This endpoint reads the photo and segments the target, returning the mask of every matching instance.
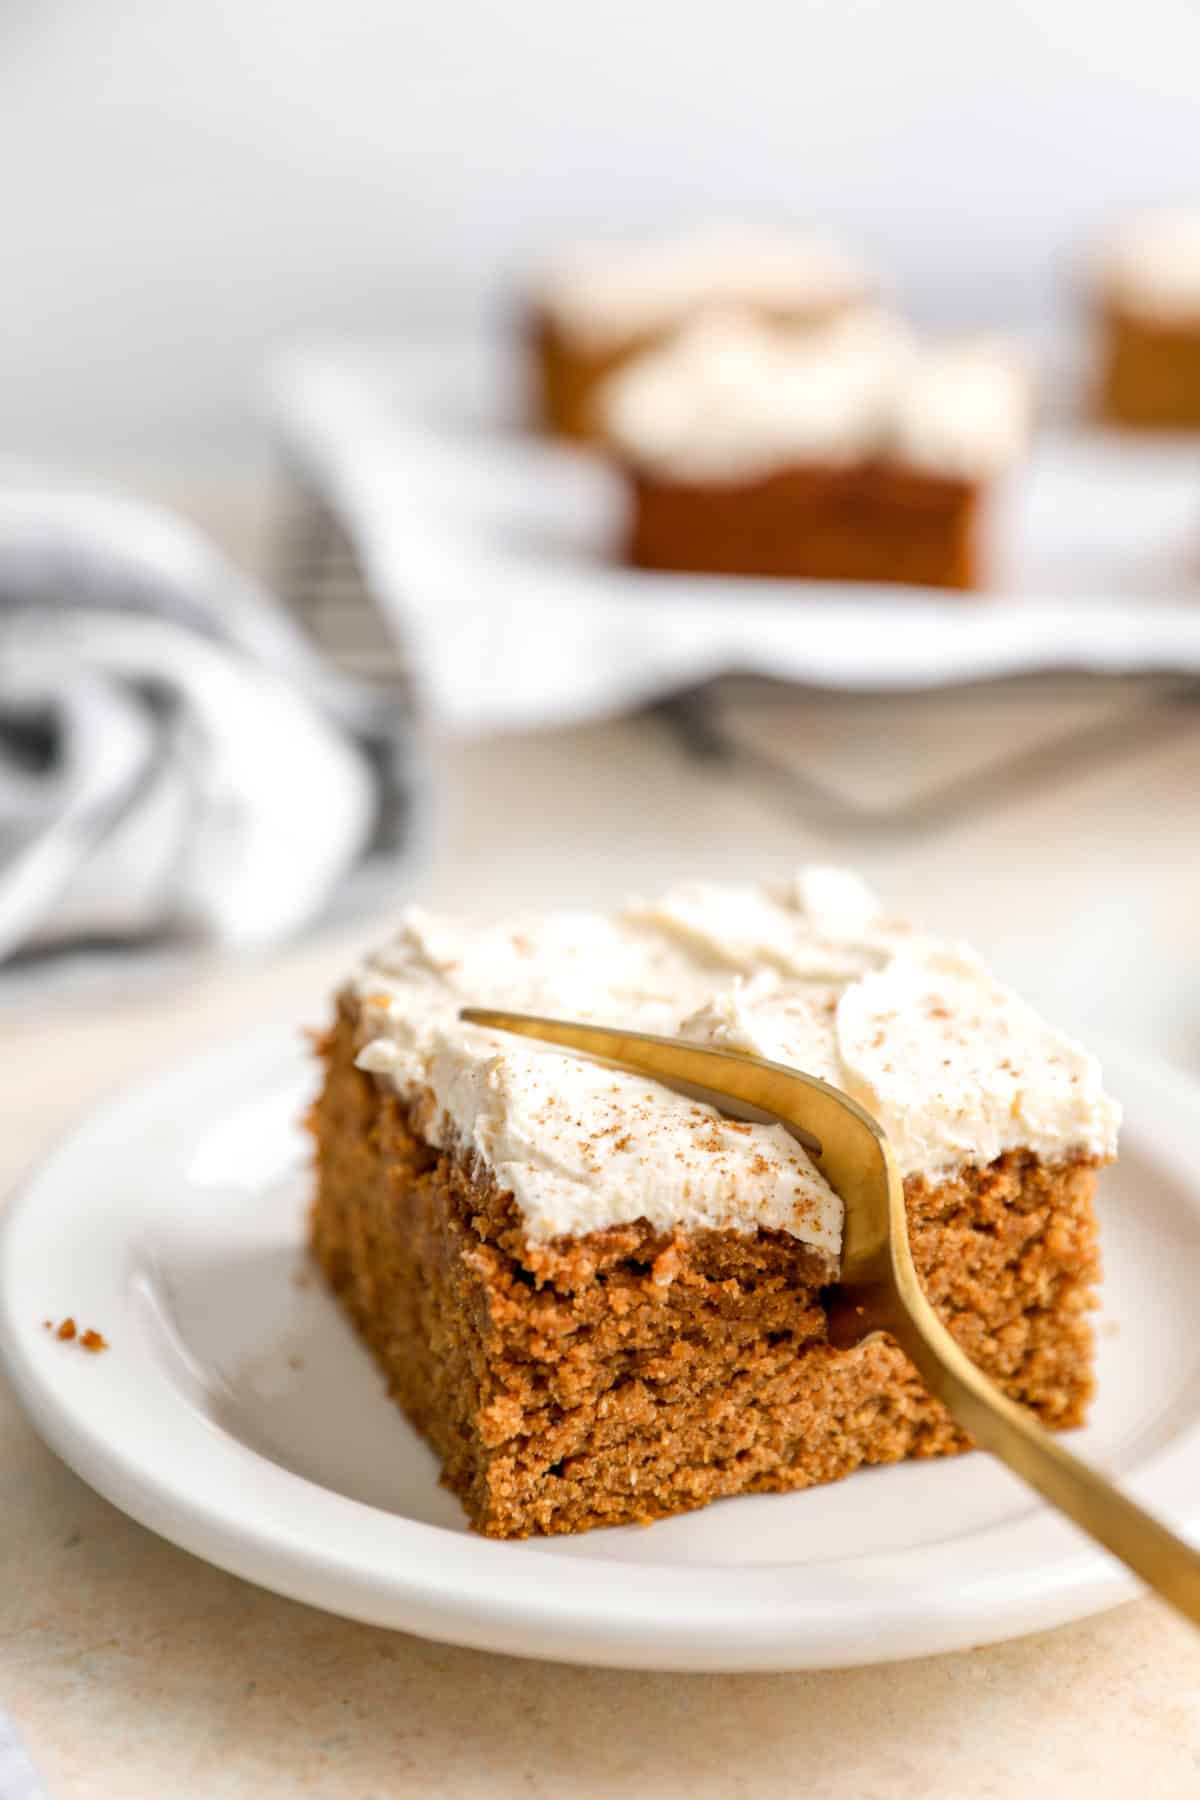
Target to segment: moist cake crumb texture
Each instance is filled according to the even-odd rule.
[[[888,916],[853,876],[814,868],[771,890],[689,885],[614,915],[558,913],[477,924],[408,912],[394,938],[355,972],[321,1047],[327,1073],[313,1116],[319,1176],[311,1239],[318,1261],[478,1529],[505,1537],[651,1519],[726,1495],[831,1481],[864,1464],[961,1449],[966,1442],[886,1337],[843,1352],[828,1345],[823,1293],[836,1276],[842,1206],[804,1152],[782,1129],[735,1122],[646,1081],[459,1023],[458,1008],[474,1002],[572,1016],[742,1047],[825,1076],[864,1102],[892,1136],[904,1176],[914,1254],[930,1297],[970,1355],[1052,1426],[1079,1422],[1091,1388],[1091,1299],[1098,1270],[1091,1196],[1096,1169],[1114,1154],[1117,1117],[1094,1060],[993,979],[976,956]]]

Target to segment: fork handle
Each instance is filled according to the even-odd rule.
[[[934,1395],[969,1434],[1118,1559],[1192,1623],[1200,1627],[1200,1553],[1061,1444],[1036,1421],[1032,1413],[1009,1398],[975,1367],[923,1299],[919,1312],[908,1307],[898,1292],[887,1325]]]

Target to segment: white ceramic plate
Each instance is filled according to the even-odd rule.
[[[727,1670],[834,1666],[914,1656],[1013,1636],[1102,1609],[1133,1592],[1123,1573],[983,1456],[862,1473],[831,1489],[731,1501],[653,1526],[524,1543],[496,1543],[468,1534],[456,1501],[438,1486],[434,1459],[385,1397],[379,1375],[303,1261],[307,1150],[296,1123],[313,1078],[295,1038],[277,1037],[224,1051],[165,1074],[106,1108],[69,1140],[7,1209],[0,1234],[0,1354],[44,1438],[100,1493],[155,1531],[243,1577],[332,1611],[454,1642],[533,1656],[621,1666]],[[1080,1446],[1181,1527],[1200,1528],[1200,1343],[1193,1324],[1200,1281],[1200,1089],[1176,1072],[1111,1055],[1110,1081],[1129,1109],[1122,1166],[1107,1179],[1102,1206],[1108,1305],[1100,1326],[1100,1401]],[[43,1329],[66,1314],[106,1335],[110,1351],[93,1357]]]

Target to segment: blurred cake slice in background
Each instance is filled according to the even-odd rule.
[[[738,307],[791,330],[822,322],[866,302],[874,285],[861,267],[834,245],[810,238],[711,231],[653,246],[581,249],[563,256],[546,269],[532,298],[531,325],[538,410],[542,423],[556,434],[586,440],[598,434],[594,403],[598,385],[629,360],[666,341],[680,329],[709,312]]]
[[[783,331],[746,312],[706,318],[611,378],[597,399],[607,445],[628,475],[633,509],[627,553],[634,566],[687,572],[886,582],[967,590],[983,583],[980,518],[991,489],[1023,456],[1029,433],[1032,384],[1016,348],[991,338],[923,344],[889,313],[864,307],[806,331]]]
[[[1121,426],[1152,429],[1200,429],[1200,207],[1148,214],[1124,228],[1102,252],[1096,285],[1102,335],[1099,407],[1103,419]]]

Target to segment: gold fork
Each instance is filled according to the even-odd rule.
[[[1200,1626],[1200,1553],[1073,1455],[975,1367],[939,1320],[922,1292],[909,1247],[903,1188],[892,1150],[880,1125],[854,1100],[822,1080],[749,1054],[675,1039],[497,1010],[470,1008],[459,1014],[463,1021],[536,1039],[651,1078],[736,1117],[781,1124],[802,1144],[843,1202],[845,1216],[840,1280],[830,1309],[829,1336],[838,1347],[850,1348],[876,1331],[887,1331],[910,1358],[928,1389],[972,1436],[1189,1619]]]

